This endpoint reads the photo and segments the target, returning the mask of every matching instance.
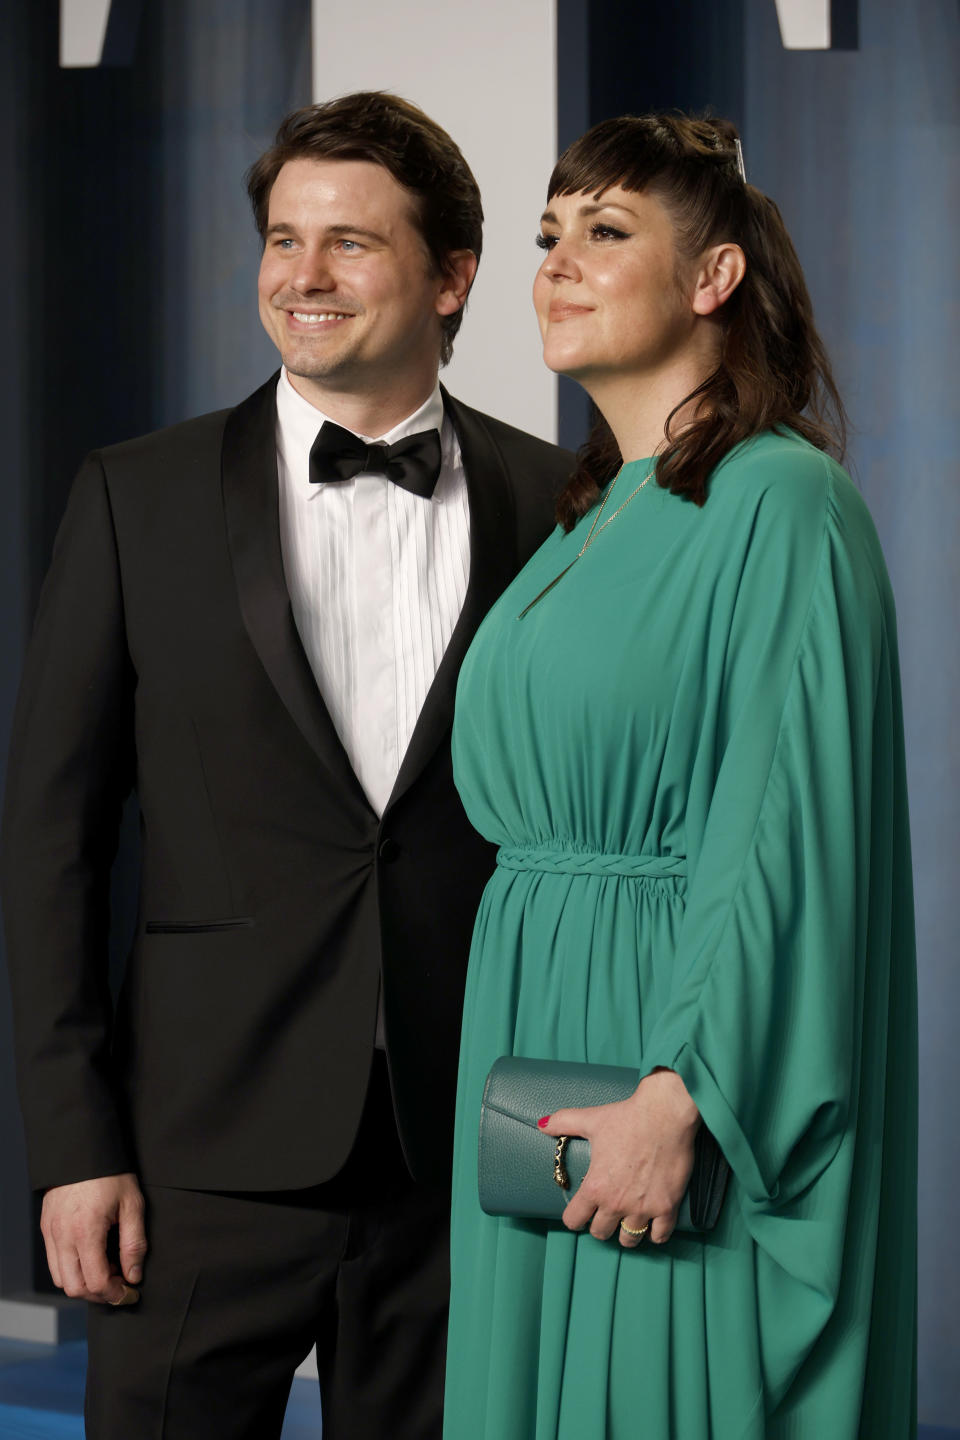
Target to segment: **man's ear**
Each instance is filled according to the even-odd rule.
[[[710,248],[702,255],[697,273],[692,300],[692,308],[696,314],[707,315],[714,313],[726,302],[741,282],[746,271],[746,262],[744,253],[740,246],[732,243],[725,243]]]
[[[472,250],[455,250],[447,253],[435,302],[437,313],[443,316],[455,314],[465,303],[476,274],[478,266],[478,258]]]

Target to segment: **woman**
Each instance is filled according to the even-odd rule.
[[[564,153],[551,178],[535,297],[547,366],[583,384],[601,415],[558,508],[559,526],[487,617],[461,671],[454,739],[456,778],[471,821],[502,848],[477,920],[465,1008],[454,1188],[453,1277],[446,1440],[902,1440],[913,1433],[916,1094],[915,989],[909,854],[893,604],[879,545],[863,501],[832,458],[824,413],[836,396],[797,259],[774,204],[743,181],[734,127],[674,115],[604,121]],[[477,1206],[476,1128],[485,1075],[503,1053],[636,1066],[644,1077],[629,1101],[552,1115],[545,1130],[589,1137],[591,1169],[560,1225],[486,1217]],[[705,1237],[672,1232],[701,1122],[714,1134],[733,1171],[717,1227]]]

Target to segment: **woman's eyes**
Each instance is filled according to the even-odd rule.
[[[619,240],[629,238],[627,233],[609,224],[597,223],[590,228],[590,233],[593,238],[601,240]]]
[[[598,222],[590,226],[589,235],[591,239],[603,242],[624,240],[629,238],[629,233],[609,224]],[[552,250],[559,240],[559,235],[542,232],[535,237],[536,246],[545,251]]]

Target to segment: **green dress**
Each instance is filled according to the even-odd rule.
[[[472,823],[501,849],[477,918],[466,993],[455,1160],[446,1440],[906,1440],[915,1433],[916,1121],[916,994],[911,875],[893,597],[868,509],[842,469],[791,432],[765,434],[736,448],[714,472],[703,509],[648,484],[601,533],[569,573],[521,620],[518,613],[578,552],[596,512],[545,542],[484,621],[461,671],[453,743],[456,781]],[[631,1251],[553,1225],[486,1217],[477,1206],[476,1127],[485,1074],[503,1053],[677,1070],[734,1170],[717,1230]],[[651,467],[643,459],[625,467],[605,513],[612,513]]]

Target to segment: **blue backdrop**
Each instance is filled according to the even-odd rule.
[[[778,200],[797,245],[852,418],[850,465],[877,520],[898,599],[913,827],[921,993],[922,1114],[921,1171],[920,1414],[927,1422],[960,1427],[960,1250],[953,1198],[960,1190],[954,1097],[960,1078],[955,1022],[960,1011],[958,863],[960,652],[957,647],[960,429],[955,374],[960,307],[956,236],[960,207],[960,11],[955,0],[859,0],[857,49],[831,53],[784,53],[773,0],[676,0],[669,6],[635,0],[558,0],[559,137],[562,145],[592,121],[630,109],[711,106],[741,123],[749,178]],[[273,368],[273,351],[259,330],[253,298],[258,251],[239,178],[287,109],[310,98],[308,0],[166,0],[144,8],[132,65],[120,69],[62,72],[58,68],[55,5],[0,6],[0,163],[9,221],[0,231],[4,376],[0,406],[6,461],[0,486],[0,600],[6,620],[0,642],[0,745],[5,747],[24,637],[69,480],[85,450],[241,398]],[[10,1068],[6,992],[0,987],[0,1133],[5,1171],[0,1214],[0,1292],[29,1285],[29,1210]],[[582,435],[586,411],[575,392],[563,392],[562,429],[567,441]],[[129,873],[121,870],[119,891],[129,911]]]
[[[818,315],[852,419],[850,465],[878,524],[898,604],[917,911],[921,1046],[920,1323],[920,1414],[930,1422],[960,1426],[960,1236],[953,1216],[960,1179],[956,1097],[960,1088],[960,1047],[955,1043],[960,1006],[958,868],[960,857],[960,747],[956,719],[960,697],[960,655],[956,619],[960,606],[960,414],[957,380],[960,289],[956,229],[960,213],[960,13],[954,0],[860,0],[860,49],[845,53],[788,55],[780,49],[773,5],[747,0],[745,34],[745,129],[751,178],[780,203],[805,268]]]

